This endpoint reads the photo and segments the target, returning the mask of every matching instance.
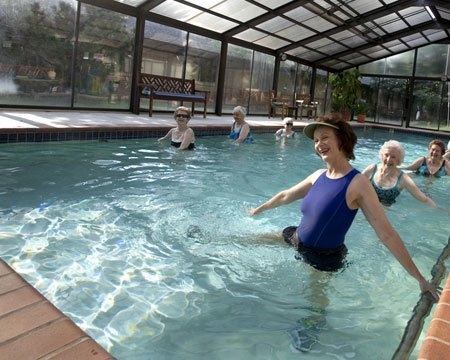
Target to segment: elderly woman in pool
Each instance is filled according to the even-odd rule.
[[[438,300],[438,291],[435,286],[424,278],[411,258],[402,240],[387,218],[374,190],[367,177],[352,167],[349,161],[354,159],[354,148],[357,138],[351,126],[346,122],[325,117],[321,121],[308,124],[304,130],[304,134],[309,138],[313,139],[316,152],[326,164],[326,169],[317,170],[296,185],[280,192],[258,207],[249,210],[250,215],[255,215],[267,210],[291,203],[296,200],[303,199],[301,206],[302,217],[299,225],[289,227],[283,230],[282,237],[287,242],[295,246],[302,260],[319,270],[326,271],[337,271],[345,265],[345,256],[347,249],[344,243],[345,237],[360,207],[364,215],[382,242],[390,251],[410,275],[418,281],[422,292],[430,293],[434,300]]]
[[[233,140],[233,143],[238,144],[245,143],[249,143],[253,142],[252,134],[251,133],[249,124],[245,120],[246,113],[246,109],[242,106],[236,106],[233,110],[233,114],[234,122],[232,126],[230,131],[229,138]]]
[[[432,207],[437,207],[436,203],[422,192],[416,185],[409,175],[406,174],[397,167],[402,163],[405,155],[404,149],[401,143],[395,140],[389,140],[383,144],[379,151],[380,160],[380,164],[370,164],[362,173],[368,177],[377,194],[378,198],[383,205],[389,206],[393,204],[401,191],[405,188],[418,200]]]
[[[180,106],[175,110],[174,114],[174,118],[178,126],[169,130],[167,134],[163,137],[159,138],[158,141],[163,141],[171,138],[171,145],[182,150],[186,149],[191,150],[195,148],[195,136],[194,132],[188,125],[191,115],[190,109],[186,107]]]
[[[275,134],[276,139],[279,140],[290,139],[294,139],[295,137],[295,132],[293,129],[293,119],[290,117],[288,117],[283,120],[284,128],[278,129]]]
[[[446,154],[445,144],[441,141],[435,139],[430,142],[428,146],[428,157],[420,157],[407,166],[401,168],[407,170],[414,170],[418,174],[425,176],[432,176],[439,177],[447,175],[450,175],[450,161],[444,158],[444,154]]]

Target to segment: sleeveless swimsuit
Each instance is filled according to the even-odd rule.
[[[181,146],[184,135],[188,129],[186,129],[185,132],[184,131],[182,135],[177,138],[174,136],[174,131],[172,132],[171,145],[171,146],[178,148]],[[195,149],[195,143],[193,142],[189,144],[190,145],[186,148],[189,150],[191,150]]]
[[[379,200],[383,205],[389,206],[396,202],[396,198],[400,195],[400,191],[398,188],[401,179],[404,173],[401,171],[398,177],[396,182],[393,187],[385,189],[380,187],[375,183],[374,178],[375,174],[377,170],[377,165],[375,165],[373,172],[370,178],[370,181],[376,192]]]
[[[424,157],[423,160],[422,164],[420,166],[416,171],[417,174],[425,176],[432,176],[429,171],[427,164],[426,157]],[[444,160],[442,165],[436,173],[434,174],[433,175],[437,177],[445,176],[446,174],[445,164],[445,160]]]
[[[331,179],[326,176],[326,170],[320,175],[303,200],[301,206],[302,218],[299,227],[289,227],[283,230],[283,236],[286,242],[295,244],[299,253],[299,258],[319,270],[326,271],[337,271],[345,265],[345,256],[348,250],[344,244],[345,237],[359,209],[350,209],[346,202],[346,192],[351,181],[360,172],[354,168],[344,176],[338,179]],[[298,244],[293,243],[294,236],[296,231]]]
[[[242,127],[237,131],[235,131],[235,127],[236,123],[235,121],[232,126],[231,133],[230,131],[229,138],[233,140],[237,140],[239,137]],[[253,138],[250,131],[249,132],[243,142],[244,143],[249,143],[253,142]]]
[[[285,133],[284,129],[283,129],[279,136],[280,139],[286,138],[287,139],[294,139],[295,137],[295,132],[290,135],[292,136],[287,137],[285,134]]]

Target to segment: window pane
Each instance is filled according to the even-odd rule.
[[[268,105],[270,101],[270,96],[273,80],[275,57],[259,52],[254,52],[251,86],[249,113],[253,115],[259,114],[260,115],[267,115],[268,109]]]
[[[18,1],[2,1],[0,19],[1,26],[0,37],[0,101],[0,105],[51,106],[69,106],[71,97],[71,68],[73,47],[72,42],[74,31],[77,1],[58,2],[58,5],[51,6],[46,2],[37,2],[33,0]]]
[[[223,106],[222,111],[226,113],[231,113],[233,108],[238,105],[241,105],[247,108],[249,101],[250,80],[251,74],[252,51],[236,45],[230,44],[228,47],[226,68],[225,73],[224,91]]]
[[[417,61],[416,76],[426,76],[431,77],[436,76],[440,77],[441,75],[446,74],[449,48],[449,45],[445,44],[439,45],[431,45],[424,48],[418,48]]]
[[[404,113],[405,100],[407,92],[407,87],[408,81],[404,79],[380,78],[379,89],[376,120],[377,122],[395,125],[402,125]]]
[[[410,125],[413,127],[418,127],[437,130],[438,129],[440,117],[447,117],[446,110],[442,109],[448,104],[444,105],[445,99],[442,102],[441,97],[444,83],[440,81],[415,81],[414,85],[413,102],[413,111],[411,112]]]
[[[141,72],[146,73],[165,76],[183,78],[183,71],[184,67],[187,37],[187,32],[182,30],[177,29],[156,23],[146,21],[145,28]],[[181,104],[179,101],[173,101],[155,100],[153,107],[155,111],[168,111],[172,112],[175,108]],[[148,109],[148,99],[141,98],[140,107],[144,109]]]
[[[211,39],[195,34],[189,34],[189,42],[186,69],[186,79],[196,79],[196,84],[195,85],[197,90],[209,91],[208,112],[215,112],[215,103],[217,88],[218,67],[220,58],[220,53],[221,45],[219,41]]]
[[[81,10],[80,26],[76,68],[75,89],[76,93],[74,107],[105,108],[118,108],[125,109],[129,108],[131,88],[131,78],[133,55],[133,48],[135,28],[135,20],[127,16],[103,9],[83,4]]]

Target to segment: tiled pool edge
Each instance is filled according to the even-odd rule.
[[[27,128],[20,129],[16,128],[0,128],[0,144],[15,143],[40,142],[77,141],[103,141],[125,139],[134,139],[157,138],[165,135],[172,126],[154,126],[149,125],[144,127],[100,127],[56,128],[46,127],[29,129]],[[433,131],[411,128],[391,127],[374,123],[367,123],[363,124],[351,122],[351,126],[370,129],[374,128],[388,132],[393,132],[412,133],[427,137],[431,139],[438,138],[446,141],[450,140],[450,133],[445,133]],[[192,127],[197,137],[208,136],[227,136],[230,131],[230,126],[220,125],[195,126]],[[280,128],[280,125],[251,125],[251,131],[256,134],[273,133]],[[300,125],[296,125],[296,131],[302,131],[305,124]]]
[[[448,274],[445,286],[444,287],[441,296],[437,305],[425,337],[421,345],[418,357],[418,360],[450,360],[450,274]]]
[[[0,334],[0,359],[44,359],[85,360],[106,360],[115,358],[111,355],[52,304],[41,294],[10,267],[7,263],[0,259],[0,328],[3,329]]]

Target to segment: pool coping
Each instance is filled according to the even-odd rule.
[[[70,319],[58,309],[2,259],[0,259],[0,326],[2,330],[0,334],[0,359],[53,359],[76,360],[80,359],[87,360],[93,359],[98,360],[105,360],[114,359],[114,357],[82,330]]]

